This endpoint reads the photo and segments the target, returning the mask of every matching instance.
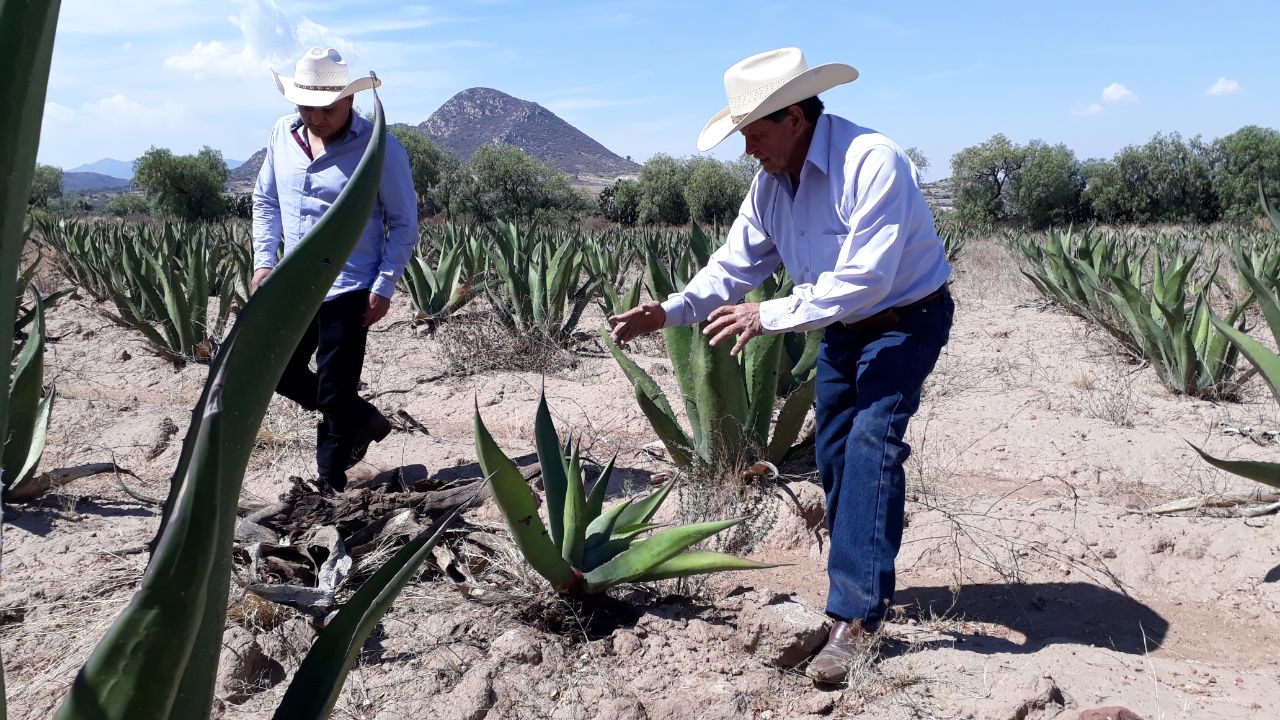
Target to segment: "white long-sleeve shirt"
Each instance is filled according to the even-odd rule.
[[[887,137],[834,115],[819,116],[796,191],[788,175],[758,172],[723,245],[685,288],[663,302],[667,327],[700,322],[721,305],[736,303],[783,263],[796,285],[790,296],[760,303],[761,321],[767,333],[816,329],[838,321],[851,322],[921,299],[942,286],[951,271],[931,213],[920,189],[915,169],[903,151]]]

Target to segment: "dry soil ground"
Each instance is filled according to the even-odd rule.
[[[1124,363],[1087,324],[1042,305],[999,246],[972,242],[956,269],[956,327],[911,428],[910,498],[894,620],[887,628],[880,662],[856,668],[846,689],[814,689],[799,669],[770,665],[792,657],[820,625],[825,583],[820,491],[804,463],[787,470],[787,492],[761,510],[770,531],[752,555],[788,566],[715,578],[685,597],[669,597],[670,587],[626,596],[634,613],[615,608],[591,620],[541,593],[537,581],[511,580],[506,592],[468,598],[431,572],[404,592],[347,682],[335,718],[789,718],[861,716],[879,718],[1076,718],[1084,709],[1122,704],[1145,718],[1267,718],[1280,703],[1280,540],[1275,517],[1242,518],[1204,512],[1156,517],[1136,511],[1167,499],[1252,487],[1203,464],[1187,442],[1234,457],[1275,457],[1277,449],[1261,431],[1277,428],[1275,403],[1261,387],[1250,387],[1243,404],[1220,404],[1174,396],[1160,387],[1151,369]],[[113,478],[95,478],[72,485],[36,504],[6,508],[0,634],[12,718],[48,718],[92,646],[132,592],[146,559],[136,549],[155,531],[156,509],[125,494]],[[112,459],[140,475],[134,490],[162,496],[206,368],[196,364],[178,370],[146,352],[138,337],[111,325],[88,300],[65,300],[51,311],[47,376],[58,390],[44,469]],[[460,351],[414,332],[403,296],[371,339],[365,390],[389,414],[403,409],[429,432],[400,430],[372,449],[362,472],[421,464],[429,474],[475,475],[470,416],[476,399],[492,431],[512,455],[528,455],[540,374],[491,372],[434,379]],[[615,452],[636,487],[666,466],[643,449],[655,441],[613,360],[588,354],[545,378],[547,396],[562,430],[573,428],[594,458]],[[304,619],[264,607],[235,590],[218,715],[228,718],[269,718],[312,634]],[[277,401],[266,419],[244,486],[245,498],[271,501],[311,465],[314,419]],[[732,512],[731,501],[685,495],[671,506],[688,514]],[[659,374],[669,362],[651,347],[642,362]],[[469,513],[480,526],[498,519],[489,505]],[[519,564],[501,556],[497,567],[520,576]]]

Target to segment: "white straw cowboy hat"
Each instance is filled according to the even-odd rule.
[[[314,107],[327,107],[342,98],[360,91],[380,86],[380,80],[373,77],[362,77],[349,81],[348,67],[338,51],[332,48],[315,48],[308,49],[295,65],[295,75],[291,77],[282,76],[272,70],[277,87],[286,99],[296,105]]]
[[[697,146],[700,151],[710,150],[735,131],[771,113],[816,95],[838,85],[857,80],[858,71],[850,65],[834,63],[808,68],[800,48],[783,48],[751,56],[731,66],[724,74],[724,82],[729,105],[713,115],[699,134]]]

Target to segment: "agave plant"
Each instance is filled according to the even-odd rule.
[[[815,395],[814,370],[821,333],[769,335],[753,339],[738,357],[731,355],[728,342],[714,348],[701,331],[704,325],[663,328],[664,338],[684,402],[689,430],[682,428],[669,400],[654,379],[612,342],[606,330],[600,335],[631,383],[641,409],[677,466],[744,464],[761,457],[775,463],[782,461],[793,449]],[[680,249],[667,251],[668,263],[661,263],[662,251],[654,247],[648,255],[646,278],[652,298],[663,298],[682,289],[694,272],[705,264],[714,248],[708,236],[695,226],[688,242]],[[758,302],[790,294],[791,281],[773,276],[746,296],[749,302]],[[786,396],[776,421],[773,413],[777,399]]]
[[[587,270],[580,233],[569,232],[523,231],[514,223],[498,221],[492,234],[488,256],[494,277],[486,292],[492,306],[500,321],[513,333],[525,335],[539,332],[561,348],[570,346],[579,319],[599,291],[602,281]]]
[[[476,295],[485,289],[487,282],[479,277],[480,273],[477,268],[477,257],[481,252],[477,238],[469,228],[462,228],[450,222],[438,234],[424,229],[422,240],[416,247],[402,277],[402,282],[416,311],[416,319],[431,326],[462,308]],[[434,265],[430,257],[432,248],[436,257]]]
[[[1248,361],[1266,381],[1276,401],[1280,404],[1280,355],[1232,324],[1216,316],[1211,316],[1210,322]],[[1243,278],[1256,296],[1274,342],[1280,346],[1280,295],[1275,286],[1265,282],[1254,273],[1242,254],[1237,254],[1237,264]],[[1260,461],[1222,459],[1212,456],[1193,445],[1194,449],[1209,463],[1223,470],[1280,489],[1280,463]],[[1262,206],[1274,227],[1280,231],[1280,211],[1266,199],[1260,180],[1259,189]]]
[[[1212,331],[1209,299],[1217,277],[1217,265],[1194,285],[1188,277],[1197,261],[1180,255],[1168,269],[1156,254],[1152,266],[1152,280],[1144,291],[1124,277],[1108,273],[1109,280],[1116,289],[1109,296],[1117,312],[1124,318],[1131,336],[1141,351],[1142,356],[1157,368],[1163,383],[1176,392],[1199,397],[1229,398],[1235,395],[1239,387],[1252,373],[1238,374],[1237,362],[1238,350],[1221,334]],[[1256,293],[1251,293],[1233,305],[1224,322],[1243,332],[1245,328],[1245,311],[1253,302]],[[1187,302],[1188,288],[1195,300],[1188,309]]]
[[[605,510],[604,505],[613,462],[607,465],[588,494],[579,449],[570,442],[562,448],[543,395],[535,419],[535,440],[546,493],[547,524],[538,514],[533,494],[514,464],[496,444],[476,409],[474,434],[478,459],[515,541],[529,564],[561,594],[596,594],[620,583],[653,581],[721,571],[758,569],[770,566],[723,553],[689,550],[693,545],[741,522],[741,518],[662,529],[651,520],[673,488],[675,480],[645,498],[624,500]]]

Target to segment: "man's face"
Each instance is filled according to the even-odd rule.
[[[765,171],[771,173],[779,173],[802,166],[804,158],[795,156],[808,148],[801,148],[804,120],[802,111],[797,106],[791,106],[787,115],[778,123],[765,118],[753,122],[740,129],[746,143],[745,152],[758,160]]]
[[[304,125],[313,135],[327,141],[341,131],[348,121],[353,105],[354,96],[347,96],[326,107],[297,106]]]

